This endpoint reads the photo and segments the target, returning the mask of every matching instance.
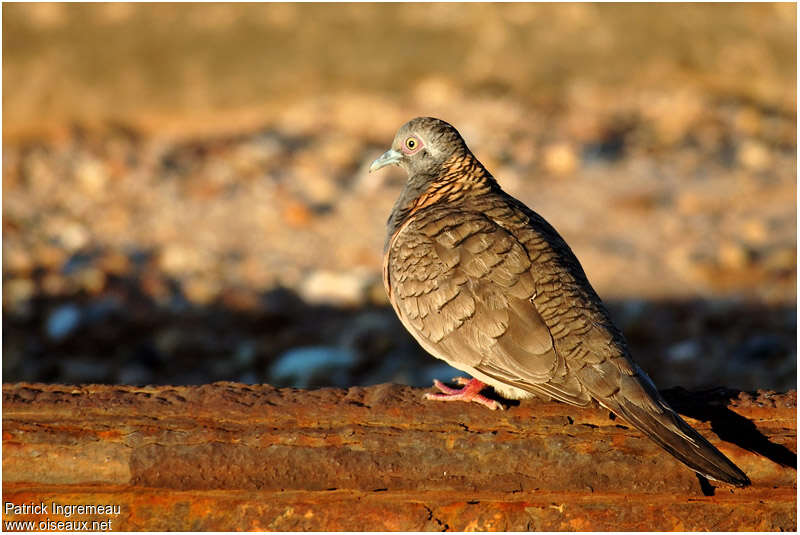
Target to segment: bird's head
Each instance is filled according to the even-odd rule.
[[[404,168],[408,173],[410,177],[421,175],[436,176],[442,167],[453,155],[468,152],[465,142],[456,129],[447,122],[431,117],[420,117],[411,120],[399,129],[393,141],[390,149],[372,163],[369,170],[371,172],[391,164],[398,165]]]

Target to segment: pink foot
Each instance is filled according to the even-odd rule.
[[[492,410],[503,409],[501,404],[480,394],[481,390],[487,385],[476,379],[467,379],[463,377],[457,377],[452,380],[457,383],[464,386],[460,389],[451,388],[434,378],[434,386],[443,393],[439,394],[433,393],[426,393],[424,398],[429,400],[444,401],[455,401],[476,402]]]

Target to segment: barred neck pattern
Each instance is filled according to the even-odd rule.
[[[408,218],[421,209],[442,202],[454,202],[464,197],[467,193],[476,194],[486,193],[499,187],[494,178],[477,159],[468,151],[456,153],[443,163],[438,173],[433,176],[420,176],[410,177],[403,191],[397,200],[388,221],[388,231],[385,246],[387,246],[392,236]]]
[[[496,181],[480,162],[469,152],[456,154],[444,163],[437,177],[430,181],[429,185],[415,201],[410,211],[409,215],[420,209],[442,201],[451,202],[462,198],[467,192],[480,193],[493,189],[496,185]]]

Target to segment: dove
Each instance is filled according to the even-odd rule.
[[[684,464],[704,477],[742,487],[751,484],[746,474],[686,422],[665,401],[650,378],[634,361],[622,332],[613,323],[608,312],[567,243],[545,219],[506,192],[469,149],[459,132],[446,121],[420,116],[401,126],[388,150],[370,165],[370,173],[389,165],[399,165],[409,176],[390,214],[384,250],[383,281],[390,301],[401,322],[427,352],[473,377],[456,379],[462,388],[451,388],[437,380],[433,383],[439,392],[425,395],[430,400],[476,402],[492,410],[503,406],[480,393],[488,385],[507,399],[521,399],[537,396],[583,407],[596,402],[627,421]]]

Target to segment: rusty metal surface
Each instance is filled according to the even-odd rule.
[[[772,530],[796,528],[796,392],[747,394],[722,390],[697,394],[674,390],[665,393],[678,411],[748,474],[754,486],[744,489],[707,484],[623,421],[598,408],[579,409],[559,403],[527,400],[500,413],[461,403],[424,403],[421,390],[396,385],[307,391],[225,383],[193,387],[153,387],[10,384],[3,387],[3,498],[7,502],[110,503],[122,505],[112,529],[141,530],[373,530]],[[42,520],[45,516],[5,514],[3,520]]]

